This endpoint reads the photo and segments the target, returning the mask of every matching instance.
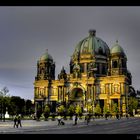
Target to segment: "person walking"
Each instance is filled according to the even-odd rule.
[[[72,118],[73,122],[73,126],[75,123],[75,113]]]
[[[119,121],[119,114],[117,112],[116,117]]]
[[[90,121],[90,114],[87,114],[86,118],[87,124],[88,125]]]
[[[127,114],[126,113],[126,118],[129,119],[129,115]]]
[[[18,115],[17,122],[17,129],[20,124],[20,127],[22,127],[21,121],[21,117],[22,116]]]
[[[74,114],[73,119],[74,124],[72,125],[77,125],[78,115],[76,114]]]
[[[61,125],[61,116],[59,114],[58,119],[58,125]]]
[[[17,116],[18,115],[15,115],[14,120],[14,127],[13,125],[14,129],[16,126],[18,129],[17,123],[17,119],[18,121]]]
[[[105,112],[105,119],[108,120],[107,116],[108,118],[108,116],[107,112],[106,114]]]

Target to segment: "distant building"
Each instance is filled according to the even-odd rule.
[[[108,46],[104,41],[96,36],[96,30],[89,30],[89,36],[80,41],[77,45],[71,57],[70,62],[70,73],[66,73],[64,66],[58,75],[58,79],[55,79],[55,63],[51,55],[46,51],[40,58],[37,63],[37,74],[35,78],[34,87],[34,95],[35,107],[37,111],[39,104],[43,110],[44,104],[50,104],[52,108],[51,109],[52,112],[55,112],[58,104],[70,104],[79,105],[85,110],[87,110],[90,104],[93,108],[98,104],[99,104],[103,112],[103,107],[106,106],[110,111],[114,103],[116,103],[120,111],[124,114],[126,114],[128,106],[128,100],[129,88],[132,83],[131,79],[132,79],[131,73],[127,70],[127,57],[123,49],[116,40],[116,42],[111,49]]]

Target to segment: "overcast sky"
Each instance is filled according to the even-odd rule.
[[[63,65],[69,73],[69,67],[70,57],[73,53],[76,45],[80,40],[88,36],[89,29],[96,29],[96,36],[100,38],[106,42],[111,49],[112,45],[118,40],[120,45],[122,46],[127,56],[128,60],[128,68],[131,72],[133,77],[132,81],[134,86],[136,90],[140,88],[139,82],[140,76],[140,11],[140,7],[83,7],[42,7],[28,7],[0,7],[0,89],[7,85],[10,95],[20,96],[26,99],[32,99],[34,94],[34,88],[33,84],[36,73],[37,68],[36,67],[37,61],[40,57],[47,49],[54,59],[56,63],[56,78]]]

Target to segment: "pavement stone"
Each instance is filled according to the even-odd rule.
[[[24,132],[29,131],[27,132],[32,131],[38,132],[38,130],[46,130],[67,128],[76,127],[74,128],[78,127],[76,128],[80,127],[84,127],[87,126],[86,122],[85,121],[83,118],[82,120],[78,120],[78,124],[75,126],[73,126],[73,120],[64,120],[65,124],[66,125],[60,126],[56,125],[58,124],[57,120],[53,121],[52,120],[46,121],[27,120],[22,120],[22,128],[18,127],[20,128],[13,128],[13,126],[14,122],[12,121],[0,122],[0,133],[8,133],[6,132],[12,133],[19,132],[17,133],[22,133],[24,130]],[[103,119],[105,118],[102,118],[98,119],[91,119],[90,123],[88,125],[96,125],[111,123],[116,123],[113,121],[117,119],[110,118],[107,120]],[[125,119],[127,118],[122,118],[120,121],[124,119]]]

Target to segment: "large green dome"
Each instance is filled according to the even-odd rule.
[[[77,45],[73,54],[73,56],[77,55],[79,56],[85,53],[88,53],[94,55],[92,56],[99,55],[103,55],[108,56],[110,52],[110,50],[107,44],[101,39],[97,37],[96,37],[95,33],[96,35],[96,31],[94,30],[90,30],[89,32],[89,36],[80,41]]]
[[[48,49],[40,58],[39,60],[42,61],[46,61],[50,60],[53,61],[53,60],[52,56],[48,53]]]

